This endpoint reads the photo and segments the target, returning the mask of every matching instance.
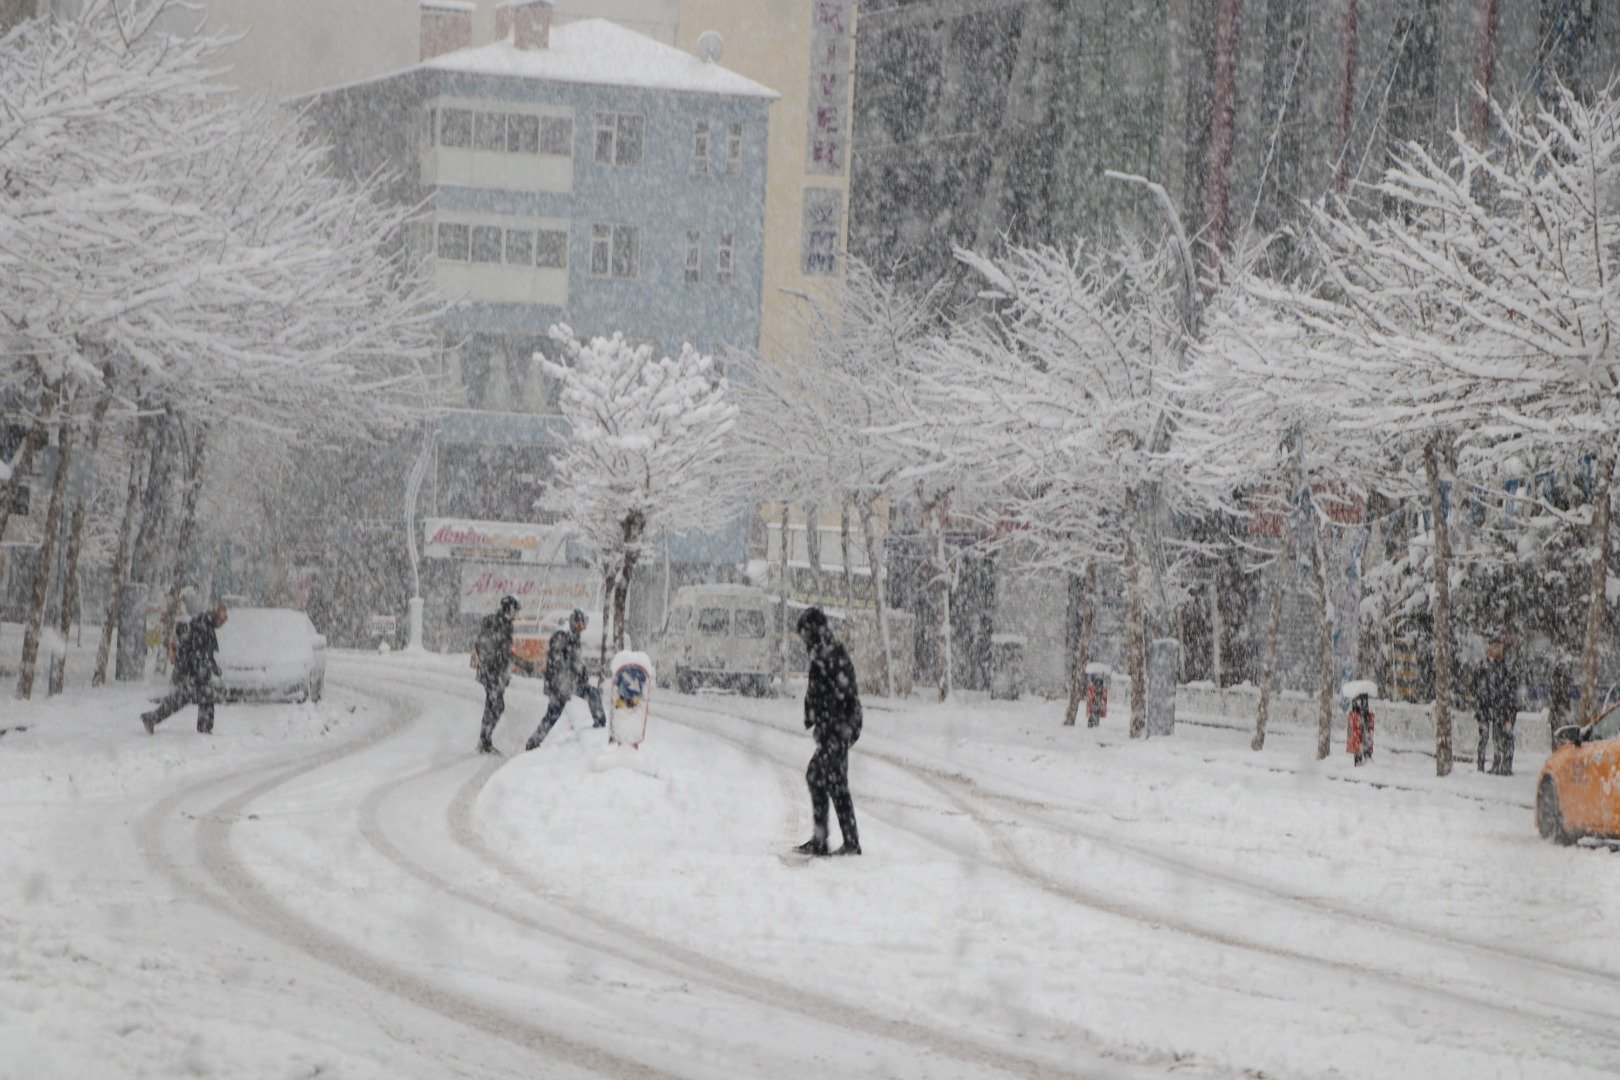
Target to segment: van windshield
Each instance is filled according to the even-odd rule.
[[[735,637],[762,638],[766,635],[766,621],[764,612],[756,610],[740,610],[735,613]]]

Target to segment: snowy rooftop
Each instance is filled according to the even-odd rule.
[[[463,73],[538,79],[547,81],[655,89],[740,97],[777,98],[777,92],[730,70],[603,19],[589,19],[551,28],[549,49],[520,50],[509,40],[451,52],[424,62],[421,68]]]

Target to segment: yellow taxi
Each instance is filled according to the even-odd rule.
[[[1620,838],[1620,709],[1607,713],[1590,726],[1561,728],[1557,734],[1563,743],[1557,746],[1542,769],[1538,782],[1535,809],[1537,829],[1543,838],[1567,845],[1582,837]]]

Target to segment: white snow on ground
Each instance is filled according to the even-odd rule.
[[[1598,1077],[1620,1072],[1620,944],[1601,930],[1620,864],[1605,848],[1558,849],[1535,839],[1530,804],[1537,759],[1521,754],[1518,777],[1434,776],[1420,748],[1384,742],[1371,766],[1313,759],[1314,733],[1275,731],[1259,755],[1229,721],[1184,722],[1175,738],[1131,742],[1118,715],[1098,730],[1061,727],[1061,702],[868,702],[866,731],[851,760],[865,856],[800,864],[780,856],[809,832],[799,702],[657,692],[643,749],[610,748],[578,700],[538,752],[519,754],[545,703],[538,682],[517,679],[496,741],[509,758],[472,755],[481,698],[462,658],[337,655],[321,705],[222,705],[213,738],[196,735],[188,709],[147,738],[135,717],[158,687],[76,690],[51,702],[0,704],[0,756],[0,1077],[159,1076],[1133,1076]]]

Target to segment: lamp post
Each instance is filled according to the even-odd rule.
[[[408,474],[405,500],[407,543],[413,581],[413,593],[408,602],[408,638],[405,651],[416,653],[423,652],[423,619],[424,603],[421,593],[419,564],[420,560],[416,537],[417,509],[420,489],[435,452],[435,436],[430,428],[421,449]]]

